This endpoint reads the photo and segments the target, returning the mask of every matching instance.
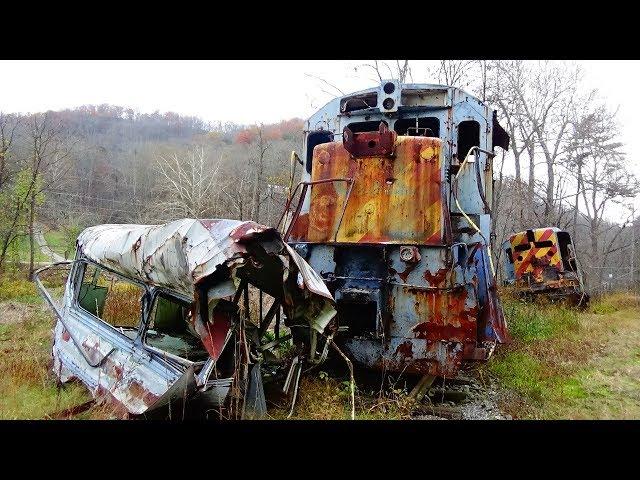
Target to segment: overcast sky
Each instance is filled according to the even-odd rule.
[[[294,117],[306,118],[339,92],[313,77],[321,77],[346,93],[374,86],[373,76],[364,68],[355,73],[354,68],[365,61],[129,61],[0,61],[0,112],[28,112],[63,109],[88,104],[106,103],[134,108],[142,112],[167,111],[198,116],[208,121],[232,121],[238,123],[273,122]],[[640,176],[640,88],[636,87],[640,78],[640,61],[579,61],[584,69],[584,88],[596,88],[612,108],[619,107],[618,117],[627,154],[634,172]],[[430,78],[427,71],[428,61],[411,62],[415,82],[435,82],[436,78]]]

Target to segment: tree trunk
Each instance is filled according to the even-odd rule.
[[[573,229],[572,236],[575,242],[577,238],[578,209],[579,197],[580,192],[582,184],[582,162],[580,161],[577,166],[577,171],[576,175],[577,181],[577,188],[575,198],[575,202],[573,214]]]
[[[597,227],[595,221],[592,221],[590,227],[591,253],[591,259],[595,262],[598,257],[599,245]],[[598,269],[592,276],[592,280],[593,278],[597,279],[597,287],[599,288],[602,284],[602,279],[603,269]],[[591,288],[595,287],[595,285],[590,285]]]
[[[35,196],[36,195],[32,194],[30,200],[29,225],[30,254],[29,267],[28,279],[33,281],[34,263],[35,250],[34,231],[35,205]]]
[[[532,212],[535,208],[535,198],[534,194],[535,188],[535,153],[534,148],[528,146],[527,148],[529,156],[529,164],[528,187],[527,194],[529,218],[525,220],[528,222],[533,218]]]
[[[545,220],[548,225],[551,220],[551,216],[553,212],[554,206],[554,197],[555,179],[555,175],[553,169],[553,162],[547,159],[547,185],[546,190],[545,213]]]
[[[251,220],[255,221],[255,222],[259,223],[259,192],[258,187],[260,176],[259,170],[259,166],[256,166],[256,168],[253,185],[252,197],[252,201]]]

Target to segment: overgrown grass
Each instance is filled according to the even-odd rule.
[[[65,233],[61,231],[50,230],[43,233],[48,246],[55,252],[63,256],[68,248],[67,241]]]
[[[0,301],[13,300],[31,303],[37,303],[40,299],[34,283],[23,278],[13,278],[0,276]]]
[[[351,420],[351,404],[350,383],[348,379],[331,377],[326,372],[321,371],[301,377],[298,401],[291,419],[336,420]],[[359,391],[356,381],[355,398],[355,420],[386,420],[409,419],[416,404],[403,388],[387,388],[383,393],[377,392]],[[283,406],[270,409],[270,416],[275,419],[285,419],[289,411]]]
[[[560,334],[579,331],[578,310],[560,305],[547,305],[540,303],[531,303],[507,297],[503,303],[504,312],[507,319],[510,333],[515,340],[523,342],[529,342],[537,340],[544,340]]]
[[[49,371],[52,321],[50,315],[39,306],[32,306],[23,321],[8,325],[0,324],[0,419],[40,419],[59,411],[82,403],[90,398],[86,389],[82,385],[71,384],[58,389],[55,380]]]
[[[26,278],[28,270],[25,265],[13,268],[0,273],[0,301],[12,300],[24,303],[41,303],[42,299],[38,292],[35,284]],[[41,280],[44,286],[48,288],[54,293],[62,294],[68,271],[63,269],[48,271],[41,276]]]
[[[640,297],[635,296],[626,292],[616,292],[609,294],[600,296],[592,300],[589,310],[593,313],[603,315],[614,313],[622,309],[633,308],[640,307]]]
[[[640,333],[640,298],[627,293],[609,294],[593,301],[587,312],[563,306],[546,304],[542,302],[529,303],[510,297],[508,293],[503,298],[504,309],[512,339],[512,344],[501,347],[485,367],[497,379],[507,395],[508,401],[503,407],[516,418],[620,418],[621,409],[616,405],[630,403],[628,392],[633,390],[632,384],[625,384],[626,393],[616,396],[615,402],[611,399],[616,395],[608,385],[618,383],[603,373],[603,358],[616,366],[611,369],[617,371],[623,368],[629,373],[629,362],[634,362],[633,351],[624,350],[629,347],[615,348],[616,340],[623,330],[633,337]],[[616,403],[613,407],[602,410],[608,402]]]

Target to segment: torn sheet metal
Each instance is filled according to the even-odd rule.
[[[86,228],[77,239],[77,255],[68,278],[62,308],[49,302],[59,319],[54,331],[53,372],[64,382],[75,378],[85,384],[96,397],[107,397],[131,414],[141,414],[196,398],[209,407],[223,405],[236,384],[243,384],[243,368],[260,345],[258,339],[244,333],[249,311],[240,320],[238,304],[244,294],[245,307],[249,304],[248,284],[273,297],[275,308],[284,312],[286,324],[304,325],[322,334],[336,313],[333,298],[319,275],[290,247],[284,243],[276,230],[256,223],[231,220],[205,220],[183,219],[164,225],[102,225]],[[104,271],[112,284],[117,277],[140,288],[131,290],[139,297],[140,324],[120,327],[102,319],[103,307],[94,309],[100,318],[88,311],[79,296],[83,286],[87,288],[85,273],[90,265]],[[197,361],[164,348],[163,338],[184,343],[184,334],[201,343],[200,351],[209,359]],[[165,332],[155,309],[161,299],[169,304],[169,309],[181,325],[190,324],[179,339]],[[51,298],[37,279],[39,287],[47,300]],[[106,285],[93,288],[115,288]],[[218,361],[226,355],[223,365]]]
[[[86,228],[78,238],[78,247],[84,256],[123,274],[139,279],[148,284],[167,287],[193,298],[195,285],[216,271],[221,265],[242,264],[243,258],[248,256],[253,242],[260,243],[267,253],[280,255],[288,252],[275,229],[252,222],[222,219],[208,220],[183,219],[162,225],[102,225]],[[319,277],[313,278],[305,272],[307,287],[314,293],[331,300],[331,295]],[[298,267],[304,260],[295,254],[292,258]]]

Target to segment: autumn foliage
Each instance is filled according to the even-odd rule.
[[[265,140],[280,140],[293,137],[301,132],[303,128],[304,121],[299,118],[294,118],[289,120],[283,120],[278,123],[266,125],[262,126],[263,133]],[[238,132],[235,137],[235,144],[250,144],[254,142],[258,135],[259,126],[253,125]]]

